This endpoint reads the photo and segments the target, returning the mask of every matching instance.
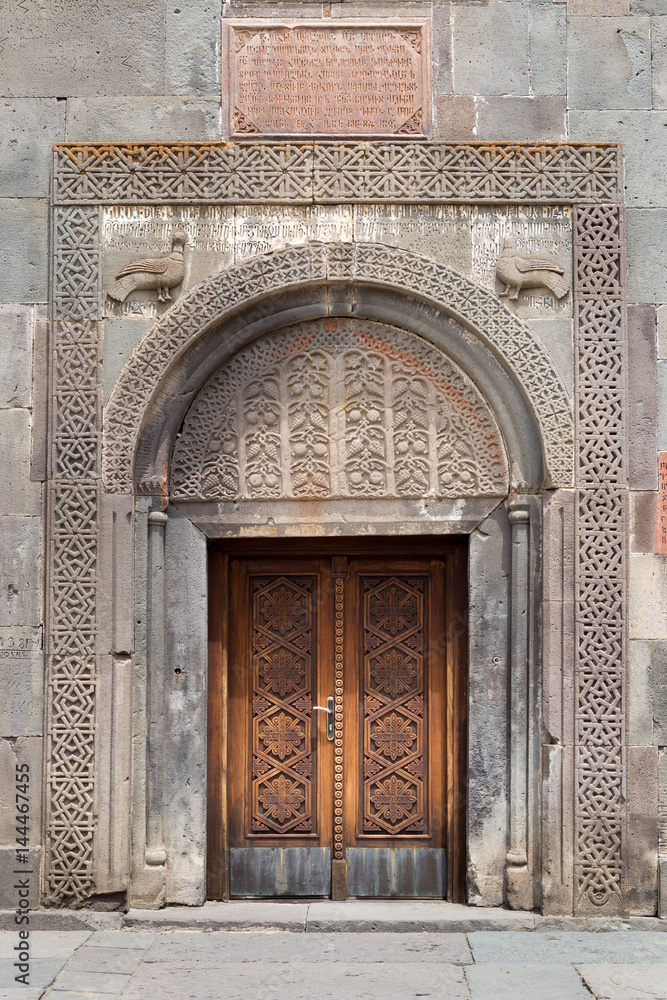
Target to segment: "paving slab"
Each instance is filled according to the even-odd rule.
[[[39,988],[25,987],[5,988],[0,985],[0,1000],[40,1000],[43,994],[43,990]],[[78,994],[78,1000],[81,1000],[81,996]],[[109,1000],[108,995],[104,1000]]]
[[[110,994],[120,994],[126,986],[130,980],[130,976],[105,972],[71,971],[67,967],[53,984],[53,993],[57,996],[61,992]]]
[[[90,932],[36,931],[31,930],[29,940],[31,956],[35,959],[68,957],[90,937]],[[18,928],[14,931],[0,931],[0,960],[14,959],[14,948],[19,943]]]
[[[633,932],[620,931],[596,933],[568,932],[544,932],[533,934],[496,931],[469,933],[468,940],[476,963],[496,962],[533,963],[537,962],[592,963],[662,962],[667,961],[667,939],[664,934],[649,931],[639,935]]]
[[[149,948],[156,939],[157,935],[153,933],[134,930],[115,930],[111,931],[97,931],[91,935],[87,942],[87,947],[140,949],[144,950]]]
[[[634,963],[621,965],[611,964],[578,964],[577,969],[583,980],[597,1000],[667,1000],[667,963]]]
[[[71,958],[67,968],[67,972],[87,972],[131,975],[141,962],[145,953],[143,949],[135,949],[94,946],[90,947],[85,946]]]
[[[271,962],[276,963],[348,963],[352,964],[403,963],[439,963],[461,966],[473,962],[464,934],[446,933],[440,934],[418,933],[395,935],[375,932],[299,934],[276,932],[269,933],[183,932],[159,936],[143,960],[148,963],[169,962],[180,967],[199,967],[203,965],[225,968],[228,962],[241,963]],[[97,950],[86,947],[80,954]]]
[[[121,1000],[121,993],[92,993],[88,991],[84,992],[62,991],[58,990],[57,992],[49,994],[58,1000]],[[4,1000],[4,995],[0,992],[0,1000]],[[23,1000],[31,1000],[31,998],[23,997]],[[21,1000],[17,995],[16,1000]],[[13,996],[8,1000],[14,1000]],[[37,994],[38,998],[41,995]]]
[[[29,987],[33,989],[39,989],[43,990],[50,985],[67,962],[68,954],[45,958],[31,958],[29,964]],[[15,983],[15,976],[21,972],[14,967],[15,958],[3,958],[0,962],[0,984],[5,984],[12,989],[21,987],[20,983]]]
[[[231,902],[224,903],[208,903],[201,907],[169,907],[162,910],[152,910],[130,909],[124,920],[124,926],[150,930],[184,927],[207,929],[285,929],[299,931],[305,930],[309,904],[302,903]]]
[[[470,988],[472,1000],[539,1000],[591,1000],[590,993],[582,984],[573,967],[565,963],[544,963],[522,964],[519,971],[514,963],[489,963],[466,967],[465,973]]]
[[[315,902],[310,904],[307,923],[307,931],[375,931],[389,930],[397,932],[429,931],[433,932],[446,931],[465,933],[474,929],[490,929],[498,925],[524,930],[532,930],[535,925],[535,916],[531,913],[505,910],[500,908],[478,908],[444,902],[374,901],[349,900],[344,902]]]
[[[450,1000],[469,1000],[470,995],[461,967],[430,962],[417,967],[412,962],[367,966],[359,964],[336,963],[328,965],[325,973],[321,964],[284,964],[277,970],[275,963],[226,963],[223,976],[212,974],[210,969],[187,970],[171,963],[142,964],[122,994],[124,1000],[145,1000],[156,997],[165,1000],[276,1000],[352,1000],[389,997],[393,1000],[413,1000],[417,995]]]

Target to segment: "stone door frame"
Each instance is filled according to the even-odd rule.
[[[274,143],[58,146],[54,148],[47,538],[47,717],[44,897],[57,905],[127,888],[131,868],[134,903],[197,902],[203,898],[196,850],[178,869],[164,865],[163,799],[155,800],[160,739],[167,739],[161,673],[145,669],[170,655],[164,627],[175,608],[165,573],[171,546],[183,545],[192,525],[179,511],[165,513],[159,466],[134,490],[126,462],[107,461],[107,478],[101,482],[101,205],[202,204],[458,203],[574,206],[575,390],[575,482],[554,475],[543,501],[529,493],[491,515],[471,541],[471,580],[492,564],[511,561],[511,752],[508,793],[510,824],[501,858],[469,860],[469,900],[486,906],[506,899],[518,908],[540,904],[546,912],[637,913],[638,887],[656,877],[635,858],[626,830],[642,749],[626,747],[626,669],[627,478],[623,461],[625,381],[626,285],[620,149],[614,145],[315,142],[302,144]],[[470,724],[471,775],[470,798],[479,798],[479,837],[490,814],[485,802],[484,731]],[[189,320],[179,310],[186,296],[167,313],[185,339],[213,323],[220,300],[200,294],[199,312]],[[145,406],[107,407],[103,429],[136,438],[145,416]],[[362,252],[334,243],[321,252],[337,280],[352,280]],[[141,374],[150,398],[160,378],[160,359],[147,352]],[[469,663],[484,666],[483,615],[469,645]],[[528,796],[541,756],[544,776],[542,795]],[[521,611],[532,598],[534,628],[527,633]],[[498,303],[511,342],[512,315]],[[260,275],[263,258],[242,265]],[[143,340],[164,331],[161,319]],[[562,813],[562,802],[575,813],[570,823]],[[542,558],[544,602],[538,606]],[[131,814],[133,862],[128,849]],[[136,759],[130,767],[130,735]],[[178,335],[168,349],[178,354]]]

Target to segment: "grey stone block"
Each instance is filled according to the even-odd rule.
[[[28,800],[28,838],[30,846],[38,846],[41,841],[42,803],[42,761],[43,743],[41,737],[4,739],[0,739],[0,844],[15,845],[16,833],[16,811],[15,804],[17,767],[22,768],[26,763],[29,769],[28,789],[26,793]],[[22,775],[27,772],[20,770]]]
[[[566,10],[565,6],[554,6],[534,8],[532,12],[530,44],[531,48],[531,78],[532,92],[537,95],[565,95],[567,87],[567,39]]]
[[[38,906],[40,881],[41,847],[31,847],[27,848],[28,864],[17,863],[16,846],[14,842],[11,846],[0,846],[0,908],[15,911],[19,903],[19,890],[28,891],[27,897],[31,909]],[[4,982],[2,967],[6,960],[0,960],[0,984]],[[61,967],[68,958],[64,954],[57,959]],[[35,981],[35,977],[31,976],[30,985],[36,986],[40,983]],[[15,874],[20,870],[21,874]],[[50,983],[50,979],[44,985]]]
[[[651,661],[651,684],[653,699],[653,742],[661,747],[667,745],[667,642],[653,642],[650,649]]]
[[[142,960],[144,954],[144,950],[109,946],[85,946],[73,956],[68,965],[68,972],[83,972],[106,973],[130,975],[134,972]]]
[[[103,4],[77,4],[75,21],[70,7],[45,0],[37,0],[29,5],[3,5],[3,34],[5,41],[0,69],[0,93],[9,97],[42,97],[80,95],[136,95],[158,93],[163,89],[164,71],[164,5],[162,0],[110,0]]]
[[[577,969],[585,983],[596,997],[606,1000],[663,1000],[667,994],[665,987],[667,980],[667,963],[633,963],[625,965],[602,965],[578,964]]]
[[[580,109],[651,108],[651,80],[650,19],[642,17],[629,18],[599,17],[573,17],[568,22],[567,44],[568,54],[568,99],[570,106]]]
[[[573,396],[574,368],[573,325],[569,318],[557,319],[540,319],[536,318],[528,320],[528,324],[538,336],[546,348],[557,368],[565,386],[571,397]]]
[[[476,103],[473,97],[438,96],[433,99],[433,139],[449,142],[459,142],[474,141],[476,137]]]
[[[629,630],[630,638],[643,639],[667,639],[667,560],[658,555],[631,553],[629,559]]]
[[[659,302],[667,298],[667,209],[629,209],[627,213],[628,271],[628,294],[631,302]]]
[[[462,968],[452,965],[432,963],[420,965],[400,963],[366,965],[334,963],[326,967],[326,983],[321,963],[281,963],[278,971],[274,962],[228,963],[223,972],[214,973],[215,985],[212,990],[212,972],[205,965],[191,969],[174,967],[171,962],[143,964],[134,975],[123,993],[123,1000],[144,1000],[148,997],[159,997],[163,1000],[181,1000],[188,995],[206,1000],[211,1000],[215,997],[248,998],[271,996],[272,1000],[304,1000],[316,996],[349,1000],[353,997],[389,997],[393,1000],[412,1000],[418,994],[455,1000],[470,1000]],[[221,975],[224,983],[223,992],[219,992]]]
[[[635,14],[654,14],[656,15],[667,14],[667,0],[629,0],[630,4],[630,13]],[[604,2],[604,0],[598,0],[598,2]],[[616,0],[616,2],[621,2],[621,0]]]
[[[659,451],[663,451],[667,450],[667,361],[659,360],[657,364],[658,388],[658,447]]]
[[[41,616],[41,585],[40,574],[41,522],[39,517],[0,516],[0,551],[4,557],[0,561],[0,625],[39,625]]]
[[[106,402],[122,369],[135,347],[152,324],[152,320],[139,317],[107,317],[104,322],[103,341],[103,398]]]
[[[482,140],[496,140],[503,141],[558,140],[566,137],[566,102],[565,97],[538,96],[536,97],[485,97],[477,100],[477,139]]]
[[[233,934],[215,931],[204,935],[199,932],[181,932],[177,936],[159,937],[146,956],[145,963],[172,962],[187,967],[188,963],[224,967],[228,962],[323,963],[425,963],[446,963],[454,965],[469,965],[472,959],[463,933],[417,933],[383,934],[373,931],[298,934],[287,932]]]
[[[667,858],[659,858],[659,893],[658,916],[664,919],[667,917]]]
[[[33,314],[33,308],[19,305],[0,305],[0,407],[29,407],[31,402],[31,365]]]
[[[566,0],[569,15],[620,16],[626,15],[630,13],[630,0]]]
[[[220,102],[218,97],[188,99],[177,95],[157,98],[71,98],[68,102],[67,127],[67,138],[68,142],[133,141],[203,141],[220,139]]]
[[[499,0],[487,6],[479,4],[454,5],[452,12],[453,36],[453,78],[455,94],[488,95],[528,95],[530,86],[530,4],[526,2],[506,2]],[[493,39],[493,45],[489,45],[489,39]]]
[[[220,20],[221,6],[219,0],[188,0],[188,4],[167,4],[165,12],[166,37],[165,42],[165,88],[167,93],[195,95],[214,94],[220,91]]]
[[[627,820],[629,833],[626,846],[626,865],[624,883],[624,902],[630,915],[654,916],[658,901],[657,862],[658,854],[658,749],[654,746],[628,746],[626,753]],[[667,958],[667,948],[663,954]]]
[[[656,363],[657,347],[656,311],[654,305],[629,305],[628,312],[628,402],[627,417],[628,483],[630,490],[654,490],[658,489],[657,428],[658,407]]]
[[[43,693],[44,659],[41,649],[41,630],[28,628],[24,626],[0,626],[0,736],[13,738],[28,736],[41,736],[43,731]]]
[[[625,113],[610,111],[570,111],[568,115],[569,139],[573,141],[600,142],[618,141],[622,143],[625,166],[625,182],[626,204],[632,208],[656,208],[667,206],[667,176],[661,165],[667,158],[667,113],[661,111]],[[629,297],[634,302],[653,301],[667,301],[667,293],[661,297]],[[638,268],[651,264],[649,254],[656,251],[647,248],[647,259],[636,261]],[[649,240],[648,247],[658,246],[661,238],[659,232],[653,240]],[[652,224],[664,230],[664,222],[656,216]],[[641,287],[640,276],[635,275],[635,287]],[[665,290],[665,275],[658,286]]]
[[[632,552],[647,553],[654,553],[656,546],[656,537],[658,510],[658,492],[630,492],[630,547]]]
[[[49,323],[41,314],[46,311],[46,306],[36,306],[35,311],[35,320],[33,326],[32,363],[31,422],[32,439],[31,446],[31,480],[45,481],[47,473],[49,387],[48,382],[48,343]]]
[[[542,878],[542,910],[551,915],[561,914],[569,916],[573,910],[573,840],[574,824],[572,804],[574,785],[574,760],[573,748],[549,744],[542,747],[542,824],[541,828]]]
[[[54,98],[48,99],[28,99],[0,100],[0,183],[5,197],[48,197],[52,143],[63,141],[65,137],[65,101]]]
[[[10,514],[41,515],[41,483],[30,481],[30,411],[22,408],[0,410],[0,452],[3,464],[3,474],[0,478],[0,516]]]
[[[432,63],[432,92],[434,96],[449,95],[452,91],[452,74],[451,3],[439,3],[433,5],[431,25]]]
[[[0,302],[17,303],[47,302],[48,246],[48,203],[46,199],[23,198],[19,199],[0,198]]]
[[[615,963],[660,961],[665,955],[666,940],[663,933],[646,931],[641,934],[631,931],[617,931],[606,932],[549,931],[530,934],[513,931],[481,931],[469,933],[468,939],[476,966],[485,963],[511,962],[520,967],[516,970],[520,977],[525,963],[555,962],[572,963]]]
[[[653,693],[652,642],[643,640],[630,640],[629,645],[628,676],[628,735],[630,743],[638,745],[649,745],[653,744]]]
[[[667,859],[667,748],[660,748],[658,754],[658,848],[659,856]],[[663,882],[661,886],[661,903],[666,909],[659,915],[667,917],[667,882]]]
[[[654,108],[667,108],[667,17],[654,17],[652,21],[651,43],[652,47],[652,96]]]
[[[515,965],[507,963],[488,962],[466,968],[466,977],[471,994],[472,1000],[534,1000],[538,995],[541,1000],[591,1000],[590,994],[585,988],[571,965],[564,963],[526,963],[521,966],[520,974]]]

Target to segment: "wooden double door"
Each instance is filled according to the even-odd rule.
[[[211,623],[209,717],[209,897],[428,897],[462,899],[464,854],[465,610],[464,552],[455,539],[430,554],[414,542],[409,552],[375,545],[373,551],[295,551],[294,543],[269,551],[214,547],[211,552]]]

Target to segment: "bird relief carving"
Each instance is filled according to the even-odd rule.
[[[172,301],[168,291],[181,284],[185,275],[184,260],[184,248],[187,236],[182,232],[174,232],[172,236],[172,246],[171,253],[163,257],[134,259],[119,271],[114,282],[107,290],[107,296],[121,304],[133,292],[140,290],[156,290],[158,302]]]
[[[566,270],[554,258],[542,257],[521,253],[516,249],[512,241],[506,241],[496,266],[496,278],[506,286],[503,291],[499,292],[499,296],[507,296],[512,301],[517,301],[522,290],[544,287],[557,299],[565,298],[570,288],[570,283],[564,275]]]

